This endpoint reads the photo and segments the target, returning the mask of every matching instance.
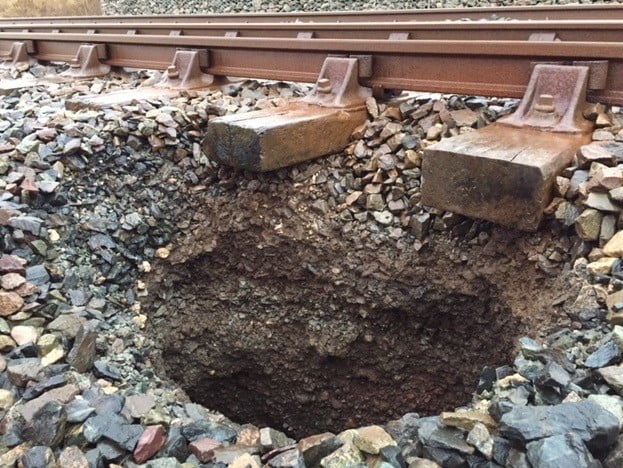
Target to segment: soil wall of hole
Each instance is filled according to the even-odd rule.
[[[272,195],[239,195],[204,199],[186,238],[170,258],[158,264],[152,276],[144,306],[150,317],[148,332],[155,337],[161,349],[156,361],[167,376],[181,385],[191,399],[223,413],[236,422],[275,427],[296,437],[373,423],[384,423],[407,412],[432,414],[468,403],[483,366],[511,363],[517,338],[527,332],[533,336],[565,321],[564,306],[575,297],[569,274],[546,275],[528,260],[529,250],[537,248],[543,237],[494,229],[486,246],[453,239],[449,232],[435,233],[420,253],[409,247],[402,250],[316,227],[324,222],[305,207],[284,215],[280,208],[286,201]]]

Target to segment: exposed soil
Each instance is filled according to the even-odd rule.
[[[548,276],[527,259],[548,240],[541,237],[494,229],[486,246],[451,239],[450,231],[434,233],[428,246],[418,252],[411,246],[399,251],[395,245],[380,245],[331,230],[331,222],[307,209],[304,187],[285,184],[271,194],[236,190],[215,196],[198,197],[194,230],[152,277],[148,307],[152,332],[163,347],[161,363],[168,376],[178,382],[192,399],[237,421],[282,428],[296,437],[370,423],[381,423],[410,411],[431,414],[468,403],[483,366],[510,363],[517,338],[528,330],[549,329],[556,321],[565,320],[560,310],[574,288],[562,286],[570,275]]]

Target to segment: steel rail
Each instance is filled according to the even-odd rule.
[[[369,22],[382,21],[393,22],[416,21],[479,20],[487,19],[508,18],[519,20],[567,20],[590,19],[598,20],[623,19],[623,4],[594,4],[592,5],[580,5],[501,7],[455,8],[408,10],[316,12],[303,12],[268,14],[264,13],[213,14],[209,15],[178,15],[174,16],[160,15],[136,16],[90,16],[78,17],[70,16],[33,18],[29,17],[0,19],[0,24],[18,24],[31,23],[66,24],[88,22],[94,24],[135,23],[230,23],[250,22],[255,23],[296,22]]]
[[[19,32],[40,33],[99,34],[168,35],[219,37],[227,36],[288,38],[297,39],[301,32],[316,39],[373,39],[382,40],[390,38],[392,34],[399,33],[407,34],[409,39],[448,40],[485,40],[493,38],[497,40],[529,40],[534,33],[555,34],[556,39],[564,41],[597,42],[612,42],[623,41],[623,20],[563,20],[561,21],[528,21],[436,22],[399,22],[341,23],[263,23],[259,24],[243,23],[204,24],[194,23],[125,23],[104,25],[98,27],[90,23],[78,23],[67,25],[30,24],[26,25],[8,25],[0,24],[0,32]]]
[[[534,62],[570,62],[580,60],[608,60],[609,66],[605,89],[592,92],[590,98],[606,103],[623,105],[623,42],[492,40],[421,40],[311,39],[223,37],[104,34],[4,32],[0,34],[0,50],[6,50],[14,40],[32,41],[35,49],[34,57],[43,61],[72,61],[82,43],[105,44],[107,57],[103,62],[118,67],[165,69],[169,66],[178,48],[208,49],[209,61],[203,72],[218,76],[236,76],[252,78],[307,82],[315,82],[325,58],[331,54],[370,55],[373,63],[371,76],[359,80],[365,86],[423,91],[516,97],[521,97],[528,82]]]

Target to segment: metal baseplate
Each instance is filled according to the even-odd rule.
[[[550,203],[556,176],[572,162],[578,148],[590,141],[594,124],[583,117],[587,90],[604,85],[604,62],[571,65],[551,64],[535,64],[524,97],[514,113],[483,129],[446,139],[425,149],[422,169],[423,173],[422,202],[426,205],[476,218],[480,218],[510,227],[530,231],[537,230],[542,220],[545,207]]]
[[[364,105],[366,99],[372,95],[372,89],[359,85],[359,79],[365,72],[365,59],[356,57],[327,57],[324,62],[319,76],[311,93],[302,100],[306,103],[323,107],[342,108],[351,108]]]
[[[0,55],[0,57],[4,62],[0,64],[0,68],[5,69],[19,69],[26,68],[37,63],[38,62],[29,55],[34,53],[34,46],[32,41],[16,41],[18,42],[13,42],[9,51],[6,55]]]
[[[551,64],[537,64],[534,68],[526,92],[517,109],[514,113],[497,121],[501,124],[519,128],[534,128],[550,132],[583,134],[591,131],[593,124],[584,118],[582,111],[586,103],[586,94],[589,76],[589,66],[570,66]]]
[[[202,69],[207,69],[209,65],[209,58],[207,50],[177,50],[171,63],[161,81],[155,87],[174,89],[194,89],[207,87],[217,84],[214,76],[203,72]]]
[[[111,69],[110,65],[103,63],[107,56],[106,47],[104,44],[84,44],[80,45],[75,57],[69,64],[71,67],[60,75],[75,78],[90,78],[107,75]]]

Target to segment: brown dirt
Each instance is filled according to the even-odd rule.
[[[193,224],[170,258],[160,263],[150,279],[147,308],[153,334],[161,346],[160,365],[194,400],[235,420],[280,428],[296,436],[372,423],[382,423],[410,411],[431,414],[468,403],[483,366],[511,363],[517,338],[527,332],[532,336],[566,322],[565,303],[576,297],[569,274],[545,274],[529,259],[556,240],[551,234],[529,235],[476,224],[491,233],[485,246],[455,237],[448,231],[434,232],[421,252],[404,243],[374,241],[375,237],[341,233],[343,223],[331,214],[323,216],[312,211],[306,184],[264,184],[265,191],[234,190],[197,197]]]
[[[0,0],[0,17],[17,17],[58,16],[63,16],[67,15],[72,16],[102,15],[102,11],[101,7],[100,0],[57,0],[53,1],[47,0]]]

